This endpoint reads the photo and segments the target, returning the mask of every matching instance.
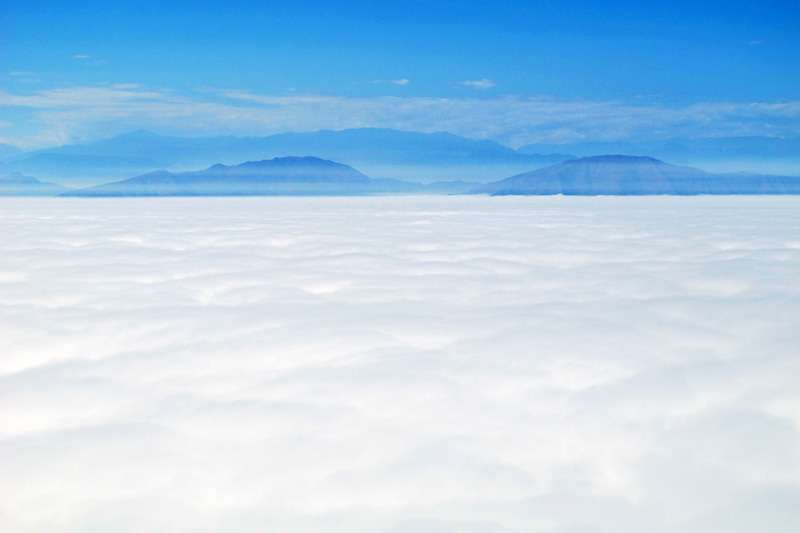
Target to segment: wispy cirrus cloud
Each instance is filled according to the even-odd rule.
[[[10,71],[8,74],[16,81],[26,83],[40,83],[41,81],[40,77],[35,73],[31,71]]]
[[[378,84],[391,84],[403,86],[408,84],[410,80],[405,78],[401,79],[392,79],[394,80],[389,79],[385,80],[383,79],[373,80],[372,84],[373,83]]]
[[[385,127],[425,132],[446,131],[476,139],[492,139],[514,146],[535,142],[568,142],[582,140],[613,140],[637,137],[772,135],[770,136],[800,136],[800,101],[754,102],[700,102],[681,105],[667,105],[656,100],[593,100],[544,96],[500,95],[487,98],[377,97],[349,97],[313,94],[262,94],[240,89],[204,88],[184,93],[134,84],[62,87],[24,93],[0,92],[0,107],[29,115],[29,122],[38,127],[38,133],[15,136],[13,131],[7,131],[0,141],[30,147],[52,144],[53,131],[64,141],[94,138],[142,127],[181,135],[260,135],[289,131],[309,131],[358,127]]]
[[[72,56],[72,58],[80,61],[87,65],[94,66],[98,66],[103,65],[107,63],[107,61],[103,59],[93,59],[93,56],[86,54],[77,54]]]
[[[484,78],[479,80],[467,80],[458,82],[457,85],[465,87],[468,87],[480,90],[487,90],[492,88],[496,86],[496,82],[488,78]]]

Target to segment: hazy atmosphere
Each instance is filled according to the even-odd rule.
[[[800,518],[800,3],[699,0],[667,2],[342,0],[252,1],[47,0],[3,3],[0,19],[0,532],[257,533],[796,533]]]
[[[501,7],[489,1],[343,1],[255,2],[44,1],[34,10],[22,2],[7,2],[0,17],[2,78],[0,142],[30,149],[97,140],[143,127],[168,136],[263,135],[288,131],[381,127],[425,132],[444,131],[476,139],[491,139],[516,148],[533,143],[628,140],[647,141],[677,137],[800,136],[800,50],[797,33],[800,10],[797,2],[685,1],[658,4],[629,1],[603,2],[508,1]]]

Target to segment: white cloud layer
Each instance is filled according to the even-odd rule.
[[[187,94],[129,84],[56,88],[20,94],[0,91],[0,107],[31,114],[30,122],[38,128],[36,133],[20,136],[9,130],[0,135],[0,142],[27,147],[38,147],[97,138],[144,127],[164,133],[187,135],[263,135],[288,131],[309,131],[363,127],[384,127],[425,132],[447,131],[475,139],[493,139],[515,147],[534,142],[567,142],[583,140],[614,140],[628,138],[764,135],[789,137],[800,135],[800,102],[710,102],[671,107],[653,101],[598,101],[537,96],[504,95],[488,98],[380,97],[347,97],[304,94],[267,95],[234,89],[205,89]]]
[[[0,530],[6,531],[541,532],[794,532],[800,516],[800,198],[516,198],[444,197],[440,198],[64,199],[3,200],[0,211],[0,457]]]

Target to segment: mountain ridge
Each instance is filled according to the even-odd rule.
[[[15,146],[2,143],[0,143],[0,162],[17,156],[25,152],[23,150]]]
[[[11,173],[0,177],[0,196],[56,196],[70,190],[69,188],[55,183],[41,181],[31,176],[24,175],[20,173]]]
[[[505,179],[480,186],[472,190],[471,194],[510,195],[662,195],[730,194],[800,194],[800,177],[753,174],[749,173],[727,174],[714,174],[691,167],[668,164],[658,159],[647,156],[605,155],[580,158],[519,174]]]
[[[614,153],[636,156],[649,156],[679,164],[702,166],[706,171],[730,172],[746,169],[752,172],[764,173],[766,169],[792,175],[800,174],[800,137],[730,136],[732,137],[676,137],[653,141],[585,141],[561,144],[537,143],[526,145],[516,149],[520,153],[546,153],[550,151],[573,154],[577,158]]]
[[[87,197],[144,196],[316,196],[363,195],[413,193],[429,194],[433,193],[464,192],[474,187],[475,183],[455,182],[448,184],[436,183],[429,185],[390,179],[372,179],[348,165],[311,156],[300,157],[292,156],[258,161],[250,161],[235,165],[215,164],[203,170],[178,173],[161,170],[151,172],[129,179],[67,192],[64,196]]]
[[[560,154],[523,154],[491,140],[473,140],[445,132],[423,133],[381,128],[356,128],[341,130],[322,130],[314,132],[289,132],[260,137],[181,137],[160,135],[146,130],[136,130],[91,143],[69,145],[23,153],[0,164],[0,171],[19,171],[65,182],[83,181],[92,185],[103,179],[122,179],[160,169],[180,172],[217,163],[230,164],[279,157],[313,155],[360,168],[372,176],[417,181],[468,180],[485,181],[571,158]]]

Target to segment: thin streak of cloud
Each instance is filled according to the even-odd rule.
[[[485,78],[478,80],[467,80],[456,83],[460,86],[468,87],[480,90],[487,90],[492,88],[498,85],[493,80]]]
[[[37,74],[33,72],[29,71],[12,71],[8,73],[15,81],[25,83],[39,83],[42,81]]]
[[[107,64],[107,60],[102,59],[90,61],[93,56],[85,54],[79,54],[71,56],[75,59],[84,62],[84,64],[92,66],[99,66]]]
[[[403,79],[387,80],[382,79],[374,80],[373,79],[372,83],[377,84],[391,84],[403,86],[408,84],[409,80],[404,78]]]
[[[446,131],[476,139],[493,139],[514,147],[536,142],[561,143],[584,140],[613,140],[645,136],[658,132],[663,136],[724,136],[765,135],[790,137],[800,135],[800,101],[762,102],[705,102],[670,107],[658,102],[637,100],[588,100],[535,96],[503,95],[490,98],[371,97],[357,98],[311,94],[266,95],[239,89],[206,88],[187,94],[133,84],[119,84],[106,86],[57,88],[22,94],[0,91],[0,106],[26,108],[41,131],[23,138],[8,132],[4,142],[31,147],[46,145],[44,140],[56,137],[68,142],[72,139],[142,127],[183,135],[204,134],[263,135],[288,131],[310,131],[359,127],[384,127],[425,132]]]

